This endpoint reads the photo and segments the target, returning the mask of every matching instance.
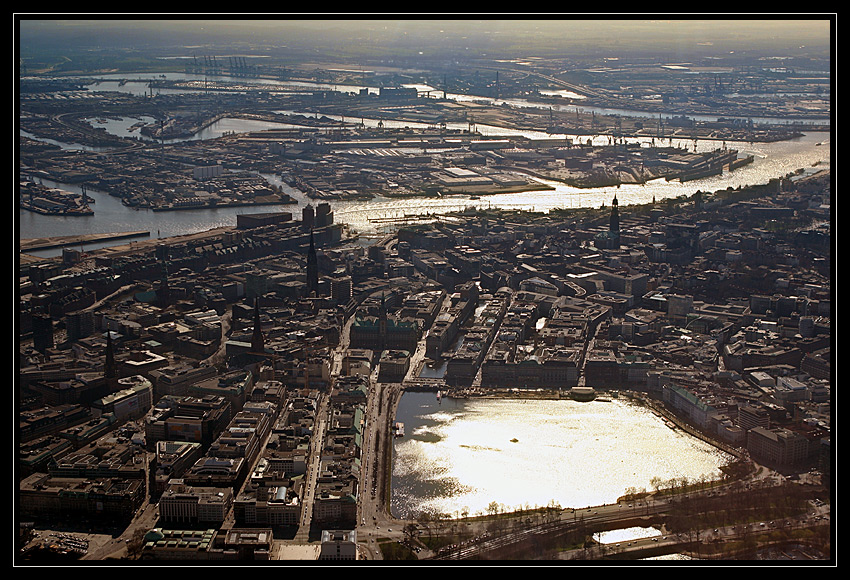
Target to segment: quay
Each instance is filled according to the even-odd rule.
[[[100,234],[89,234],[21,239],[19,249],[20,252],[24,252],[45,249],[70,246],[74,246],[112,240],[142,237],[150,237],[150,231],[137,231],[135,232],[127,232]]]

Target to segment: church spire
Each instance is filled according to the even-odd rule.
[[[612,208],[610,218],[610,225],[609,230],[613,233],[619,233],[620,228],[619,219],[618,201],[615,194],[614,198],[612,202]]]
[[[260,316],[259,305],[259,295],[255,297],[254,312],[253,334],[251,344],[253,353],[260,353],[264,352],[264,338],[262,333]]]
[[[613,240],[613,244],[615,248],[619,248],[620,229],[620,225],[618,205],[618,201],[615,193],[612,203],[612,208],[610,216],[609,232]]]
[[[157,256],[161,263],[161,274],[159,288],[156,293],[157,304],[164,308],[168,306],[170,302],[170,291],[168,283],[167,256],[168,246],[161,245],[157,247]]]

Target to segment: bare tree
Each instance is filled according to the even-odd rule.
[[[144,538],[147,532],[144,528],[140,528],[135,530],[130,541],[127,545],[127,551],[128,559],[137,559],[141,554],[144,544]]]

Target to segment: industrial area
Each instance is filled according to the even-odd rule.
[[[18,277],[16,561],[22,566],[106,562],[136,564],[362,561],[444,565],[464,560],[494,563],[681,559],[695,561],[833,561],[831,409],[832,238],[830,229],[832,173],[828,163],[773,176],[769,182],[625,205],[618,188],[661,180],[685,184],[749,167],[759,159],[739,144],[788,143],[815,132],[829,148],[831,83],[828,55],[810,52],[776,61],[767,49],[746,54],[700,47],[686,59],[578,53],[427,61],[412,50],[387,57],[343,56],[341,39],[321,59],[304,47],[270,58],[196,49],[171,60],[172,45],[139,58],[82,51],[64,59],[23,45],[19,83],[19,208],[42,219],[85,220],[99,217],[96,194],[118,199],[129,216],[241,209],[226,226],[156,238],[141,231],[21,237]],[[728,458],[718,479],[682,478],[631,484],[609,503],[399,516],[393,508],[394,444],[420,436],[396,417],[404,393],[425,393],[453,403],[508,398],[594,404],[615,400],[645,409],[670,429],[708,444]],[[381,234],[363,237],[338,219],[336,203],[488,196],[552,190],[552,181],[585,190],[612,189],[604,205],[542,212],[481,207],[399,220],[369,217]],[[261,123],[253,129],[207,137],[203,131],[225,119]],[[645,538],[609,541],[602,534],[628,527],[651,531]],[[353,54],[373,48],[366,36],[347,44]],[[108,247],[82,250],[83,241],[113,241]],[[488,126],[510,128],[516,135],[491,135]],[[36,250],[62,248],[59,256],[39,257]]]

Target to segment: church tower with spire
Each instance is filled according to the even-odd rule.
[[[265,351],[263,335],[261,325],[259,306],[259,296],[255,297],[254,311],[253,334],[252,333],[251,348],[252,352],[257,353],[262,353]]]
[[[612,202],[612,203],[612,208],[610,216],[609,232],[614,249],[620,247],[620,224],[618,204],[616,193]]]
[[[157,303],[160,307],[165,308],[170,304],[170,291],[168,283],[167,256],[168,246],[161,245],[157,246],[156,253],[158,259],[161,263],[161,275],[158,289],[156,292],[156,297]]]

